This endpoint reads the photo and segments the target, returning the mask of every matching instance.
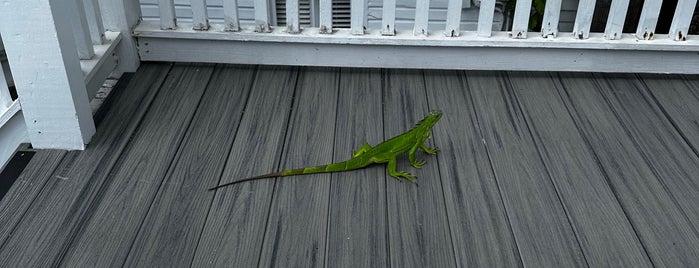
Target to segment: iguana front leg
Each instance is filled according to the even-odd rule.
[[[353,157],[357,157],[370,150],[371,148],[372,150],[372,146],[366,142],[365,142],[361,148],[356,151],[353,151]]]
[[[389,175],[399,180],[400,180],[401,177],[406,179],[411,182],[415,184],[417,184],[416,179],[415,181],[415,176],[409,173],[401,171],[401,172],[396,171],[396,167],[397,161],[395,156],[392,156],[389,160],[387,165],[387,169],[389,173]]]
[[[437,147],[433,148],[431,148],[427,147],[423,142],[420,146],[420,148],[428,154],[433,155],[438,154],[436,153],[440,150]]]
[[[416,168],[421,168],[425,163],[425,161],[417,161],[415,155],[415,154],[417,150],[420,146],[416,145],[417,146],[413,146],[409,151],[408,155],[409,161],[412,166]]]

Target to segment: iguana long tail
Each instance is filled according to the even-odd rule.
[[[308,174],[325,173],[343,171],[347,171],[357,169],[367,165],[359,166],[354,166],[350,168],[351,164],[354,159],[350,159],[350,160],[342,162],[325,165],[303,168],[293,169],[251,177],[231,182],[214,187],[208,190],[214,190],[226,186],[242,182],[260,179],[279,177]]]

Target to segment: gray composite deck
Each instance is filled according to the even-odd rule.
[[[238,267],[270,266],[293,267],[517,267],[699,267],[699,76],[396,70],[148,63],[118,85],[97,117],[98,131],[86,151],[39,150],[0,205],[0,266],[17,267],[65,266],[72,267],[140,266],[147,267],[217,266]],[[390,179],[382,165],[345,173],[310,175],[248,182],[212,191],[206,189],[221,183],[268,172],[345,160],[366,141],[375,144],[408,129],[431,109],[442,109],[445,115],[435,127],[429,144],[442,149],[437,156],[417,154],[428,163],[422,169],[413,169],[404,157],[397,167],[418,175],[419,185]]]

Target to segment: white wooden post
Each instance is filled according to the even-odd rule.
[[[669,37],[674,40],[679,41],[686,41],[687,39],[688,31],[692,18],[694,10],[696,6],[697,0],[678,0],[675,12],[670,28],[669,33]]]
[[[254,7],[255,29],[256,32],[265,33],[271,32],[270,19],[270,13],[269,4],[267,0],[254,0]]]
[[[71,13],[70,9],[73,5],[66,5],[64,1],[56,0],[26,0],[22,1],[4,1],[0,12],[0,29],[23,111],[30,141],[37,148],[83,149],[96,131],[87,94],[83,74],[80,68],[75,41],[72,34],[70,19],[66,15]]]
[[[577,13],[573,31],[574,38],[579,39],[588,39],[595,5],[595,0],[580,0]]]
[[[333,32],[332,28],[333,24],[332,19],[333,19],[332,8],[332,0],[320,0],[319,15],[319,32],[325,34],[329,34]]]
[[[480,7],[478,21],[477,31],[477,35],[483,37],[490,37],[492,33],[492,27],[494,14],[495,4],[495,0],[480,0]]]
[[[621,36],[629,4],[629,0],[613,0],[610,9],[605,30],[604,37],[609,40],[616,40],[621,38]]]
[[[428,36],[428,24],[429,10],[429,6],[430,0],[417,0],[416,4],[415,17],[415,23],[414,27],[413,34],[417,36],[419,35]]]
[[[13,101],[10,94],[6,78],[5,77],[2,65],[0,65],[0,111],[4,111],[3,110],[8,108],[12,105]]]
[[[175,10],[174,5],[174,0],[159,0],[159,9],[160,21],[161,29],[165,30],[172,29],[176,29],[177,27]]]
[[[191,5],[193,17],[193,30],[199,30],[203,31],[209,29],[209,24],[208,17],[206,0],[192,0]]]
[[[527,37],[530,13],[532,4],[532,0],[517,0],[516,4],[513,22],[512,31],[511,37],[517,39],[524,39]]]
[[[118,1],[110,0],[98,0],[102,11],[102,16],[104,24],[105,30],[115,32],[121,32],[122,39],[119,43],[118,48],[118,64],[117,68],[122,71],[129,72],[135,72],[140,64],[140,59],[138,55],[138,51],[135,40],[130,33],[139,22],[141,18],[140,0],[122,0]]]
[[[68,0],[66,4],[67,5],[66,12],[68,13],[62,15],[69,17],[73,26],[72,31],[77,48],[78,54],[80,59],[91,59],[95,54],[92,40],[90,34],[85,8],[82,0]]]
[[[101,10],[99,4],[97,0],[84,0],[84,7],[91,38],[94,45],[100,45],[105,43],[105,31],[102,18]]]
[[[287,33],[293,33],[291,34],[299,33],[300,31],[299,4],[298,0],[286,0],[286,6],[285,4],[286,12],[286,20],[287,30],[286,28]]]
[[[384,0],[382,10],[382,19],[381,34],[391,36],[395,35],[395,28],[396,4],[396,0]]]
[[[461,0],[449,0],[448,2],[446,23],[445,36],[452,37],[458,37],[460,34],[460,28],[462,7],[463,1]]]
[[[365,34],[366,29],[367,7],[367,0],[351,0],[350,8],[351,10],[351,27],[350,32],[354,35],[361,35]]]
[[[541,33],[544,38],[553,37],[553,38],[557,37],[558,33],[558,27],[561,9],[561,0],[547,0],[546,2],[544,14],[542,22],[542,26]]]
[[[237,0],[223,0],[224,23],[224,31],[236,32],[240,31],[240,23],[239,18],[238,5]]]
[[[658,20],[660,11],[662,4],[662,0],[645,0],[643,6],[639,21],[638,27],[636,33],[636,39],[649,40],[653,39],[654,35],[655,28]]]

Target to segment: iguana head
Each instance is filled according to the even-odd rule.
[[[442,114],[443,114],[441,110],[431,110],[426,116],[423,120],[418,123],[419,126],[426,127],[429,131],[435,123],[441,118]]]

